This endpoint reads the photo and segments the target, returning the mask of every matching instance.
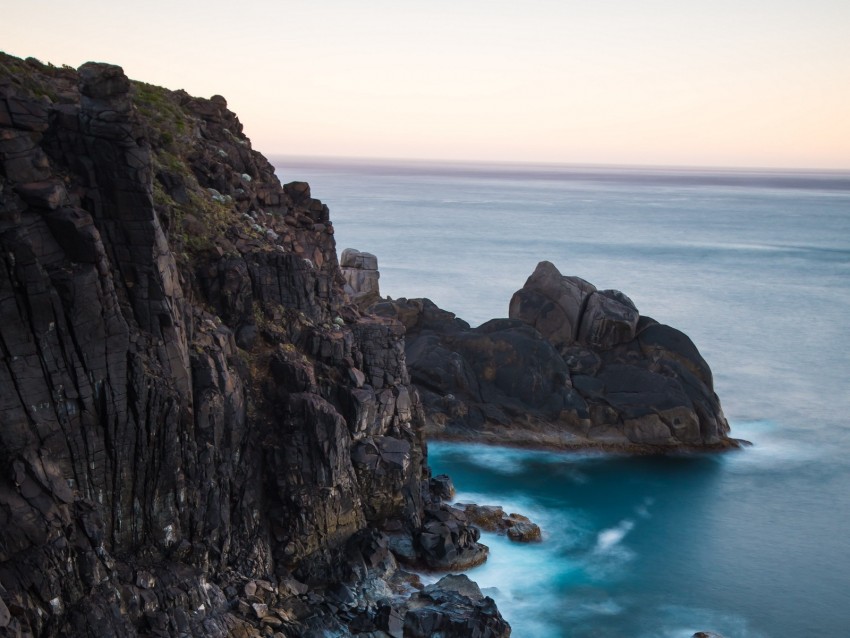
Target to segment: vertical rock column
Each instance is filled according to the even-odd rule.
[[[362,252],[355,249],[347,248],[342,253],[340,267],[346,282],[345,291],[353,302],[361,308],[366,308],[380,300],[378,263],[376,255],[366,252]]]

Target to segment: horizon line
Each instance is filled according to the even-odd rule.
[[[470,167],[483,165],[509,167],[525,166],[546,169],[568,168],[575,169],[662,170],[732,172],[750,171],[754,172],[835,174],[850,177],[850,168],[830,168],[787,166],[768,166],[681,164],[634,163],[564,162],[537,160],[462,159],[407,157],[304,154],[282,152],[266,152],[268,158],[272,157],[319,163],[340,162],[365,165],[370,164],[381,166],[391,164],[424,165],[433,165],[438,163],[448,167],[455,164],[461,167]]]

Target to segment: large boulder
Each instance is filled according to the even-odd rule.
[[[492,599],[483,595],[478,587],[465,576],[446,576],[436,583],[427,587],[410,601],[408,610],[404,617],[404,636],[411,638],[429,638],[435,636],[447,638],[466,638],[470,636],[480,636],[484,638],[508,638],[511,634],[511,628],[498,612]]]
[[[621,292],[613,290],[597,291],[596,287],[579,277],[563,276],[554,265],[547,261],[541,261],[523,287],[513,295],[509,307],[509,318],[520,320],[532,326],[558,349],[578,343],[596,348],[609,348],[634,338],[639,314],[631,300]]]
[[[513,294],[509,307],[509,318],[517,319],[532,326],[556,347],[572,344],[578,340],[581,318],[588,299],[596,290],[595,286],[578,277],[564,277],[549,261],[541,261],[522,289]]]
[[[416,542],[424,558],[425,564],[430,570],[451,571],[465,570],[481,564],[486,560],[489,550],[486,546],[479,543],[480,533],[478,529],[468,522],[466,517],[462,511],[445,504],[441,504],[425,509],[425,523],[416,536]]]

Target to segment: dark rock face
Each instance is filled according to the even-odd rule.
[[[593,348],[607,349],[634,338],[639,314],[631,300],[621,292],[612,290],[598,291],[592,284],[580,278],[563,276],[552,263],[540,262],[522,289],[515,293],[510,302],[509,316],[522,321],[536,328],[541,335],[559,349],[577,343]]]
[[[494,319],[474,329],[428,300],[381,301],[371,308],[372,313],[401,320],[406,329],[407,364],[425,406],[428,432],[433,436],[477,438],[501,443],[568,448],[596,447],[637,452],[698,448],[722,449],[736,446],[714,390],[711,371],[689,338],[679,331],[640,315],[633,302],[618,290],[599,291],[583,279],[562,276],[550,262],[541,262],[523,287],[511,298],[509,319]]]
[[[205,100],[128,80],[119,67],[88,62],[76,72],[0,55],[0,635],[79,636],[184,635],[188,636],[345,635],[381,630],[397,636],[401,626],[459,628],[445,635],[510,635],[495,606],[456,594],[432,593],[416,611],[395,603],[394,593],[411,590],[398,569],[389,534],[410,540],[403,558],[422,566],[486,553],[473,526],[431,497],[423,440],[423,412],[405,365],[402,324],[362,313],[346,299],[327,208],[301,182],[281,186],[266,159],[252,150],[239,122],[220,96]],[[426,607],[434,612],[432,621],[419,618]]]
[[[541,531],[538,525],[532,522],[525,516],[515,513],[506,513],[501,506],[491,506],[472,504],[464,504],[458,503],[456,506],[463,511],[470,523],[483,530],[506,534],[509,539],[519,542],[529,542],[541,540]]]
[[[510,629],[502,619],[497,616],[494,602],[491,598],[483,596],[478,586],[463,575],[445,577],[436,583],[427,587],[409,602],[411,609],[405,616],[403,634],[405,638],[429,638],[433,636],[444,636],[448,638],[475,636],[488,638],[510,634]]]

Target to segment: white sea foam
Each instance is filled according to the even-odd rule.
[[[580,574],[580,565],[554,550],[553,545],[544,541],[538,544],[515,543],[500,535],[484,532],[480,541],[490,547],[490,556],[485,564],[470,571],[468,575],[479,584],[483,593],[492,597],[515,630],[515,635],[530,636],[555,636],[559,634],[558,618],[547,618],[541,611],[541,601],[549,601],[545,608],[556,609],[558,604],[556,596],[559,581],[567,574],[573,573]]]
[[[452,455],[460,456],[467,462],[496,473],[510,475],[521,473],[529,453],[523,450],[495,447],[472,443],[448,443],[434,442],[429,445],[431,455],[433,456],[445,451]]]
[[[790,466],[807,465],[825,455],[825,450],[805,440],[786,438],[777,424],[771,421],[761,420],[760,421],[736,422],[731,425],[733,434],[737,437],[751,442],[753,445],[744,449],[739,453],[728,455],[723,459],[731,470],[742,470],[747,471],[753,468],[771,468],[786,469]]]
[[[456,493],[454,503],[458,503],[501,506],[506,513],[517,513],[528,517],[541,528],[542,543],[550,553],[569,550],[578,546],[584,533],[584,518],[582,512],[566,509],[556,510],[542,506],[530,497],[510,496],[497,496],[485,493],[461,490]],[[528,546],[509,542],[505,548],[511,550]],[[530,547],[540,547],[535,544]]]
[[[622,613],[624,608],[613,600],[609,599],[604,601],[586,603],[580,606],[591,615],[613,616]]]
[[[528,450],[505,447],[484,445],[477,443],[457,443],[433,442],[428,445],[431,457],[445,453],[462,457],[465,461],[492,472],[505,475],[514,475],[522,473],[531,464],[544,464],[551,467],[548,471],[557,473],[573,483],[582,484],[587,483],[588,477],[580,468],[581,461],[600,459],[599,453],[572,453],[567,456],[560,452],[539,450]]]
[[[584,554],[582,561],[582,570],[593,582],[604,583],[611,583],[619,581],[628,573],[627,566],[637,555],[635,551],[624,543],[624,539],[635,528],[635,522],[630,519],[623,519],[615,526],[604,529],[597,533],[594,544],[588,553]]]
[[[594,552],[603,553],[610,550],[621,542],[634,527],[634,522],[629,519],[624,519],[614,527],[606,529],[600,532],[597,537],[597,541]]]
[[[654,503],[655,499],[651,497],[647,497],[635,508],[635,512],[641,519],[649,519],[651,516],[649,509]]]
[[[704,609],[674,605],[664,605],[652,611],[656,622],[655,628],[649,632],[640,633],[640,638],[689,638],[699,631],[712,631],[722,635],[738,638],[767,638],[765,634],[751,627],[749,622],[740,616],[708,609]]]

